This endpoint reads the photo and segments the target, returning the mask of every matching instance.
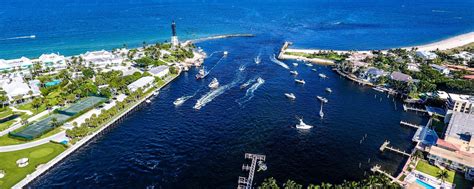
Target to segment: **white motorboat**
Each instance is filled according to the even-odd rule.
[[[155,96],[158,96],[160,92],[158,91],[157,91],[153,92],[154,97]]]
[[[250,85],[250,83],[245,83],[241,85],[240,88],[240,89],[244,89]]]
[[[311,67],[313,67],[313,64],[309,63],[306,63],[306,66]]]
[[[318,69],[315,68],[311,69],[312,71],[317,72],[317,70]]]
[[[254,62],[257,64],[259,64],[261,61],[260,55],[254,58]]]
[[[317,96],[317,97],[321,102],[326,103],[329,101],[325,98],[320,96]]]
[[[296,71],[290,71],[290,74],[294,75],[298,75],[298,72]]]
[[[184,70],[185,72],[189,71],[189,67],[188,66],[184,66],[183,68],[183,72]]]
[[[322,119],[324,117],[324,113],[322,109],[323,105],[321,103],[321,108],[319,114]]]
[[[179,106],[181,105],[190,98],[193,96],[184,96],[182,97],[181,97],[175,100],[173,103],[175,106]]]
[[[301,80],[295,79],[295,82],[301,84],[305,84],[305,82],[302,78]]]
[[[326,88],[325,91],[331,93],[332,93],[332,89],[330,88]]]
[[[147,103],[151,103],[151,100],[147,99],[146,102]]]
[[[228,54],[228,51],[224,51],[223,54],[225,56],[229,55]]]
[[[208,86],[209,88],[214,89],[218,88],[219,87],[219,83],[217,79],[215,78],[213,78],[213,79],[209,85]]]
[[[296,96],[292,93],[285,93],[284,95],[288,98],[292,100],[296,99]]]
[[[196,73],[196,79],[203,79],[207,74],[207,73],[204,68],[204,67],[200,69],[198,73],[197,75]]]
[[[301,122],[295,126],[297,127],[295,128],[300,129],[307,130],[312,128],[313,126],[307,124],[303,122],[303,119],[302,118],[298,120]]]
[[[323,78],[327,78],[328,77],[324,74],[320,73],[319,76],[319,77]]]
[[[294,65],[295,67],[298,66],[298,63],[293,63],[293,67]]]

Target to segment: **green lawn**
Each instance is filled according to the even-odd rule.
[[[472,188],[473,184],[473,183],[468,181],[464,179],[464,175],[456,172],[454,171],[449,171],[448,169],[448,173],[449,177],[445,180],[448,182],[456,184],[456,188]],[[420,160],[417,165],[415,169],[419,171],[435,177],[437,176],[437,174],[441,169],[435,166],[431,165],[427,162],[422,160]]]
[[[61,127],[58,127],[48,132],[40,137],[30,141],[21,140],[9,137],[9,135],[8,134],[0,137],[0,146],[12,145],[19,144],[20,144],[37,140],[45,138],[53,135],[58,133],[63,130]],[[18,129],[23,129],[21,128],[20,128]]]
[[[10,152],[4,152],[0,153],[0,169],[6,172],[5,178],[0,179],[0,188],[9,188],[21,180],[27,175],[32,173],[38,165],[43,164],[49,161],[64,151],[66,147],[60,144],[51,143],[47,143],[33,148],[18,151]],[[19,159],[24,157],[29,158],[29,165],[25,167],[21,168],[17,167],[16,162]]]
[[[0,119],[8,117],[13,114],[13,111],[8,107],[6,107],[0,110]]]
[[[46,106],[47,105],[43,104],[38,108],[39,109],[33,108],[31,103],[27,103],[20,105],[15,108],[22,110],[27,110],[31,111],[35,115],[45,110],[46,110]]]

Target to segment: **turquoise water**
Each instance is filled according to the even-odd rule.
[[[22,56],[34,57],[44,53],[58,52],[67,55],[78,54],[90,50],[110,49],[120,47],[124,44],[131,46],[140,46],[144,40],[148,43],[169,40],[171,20],[176,20],[180,39],[188,39],[217,34],[240,33],[269,34],[271,40],[289,40],[295,42],[296,46],[303,47],[341,49],[367,49],[397,47],[427,43],[474,30],[474,1],[454,0],[440,0],[435,2],[427,0],[410,1],[406,0],[394,1],[365,0],[361,1],[349,0],[323,0],[301,1],[267,0],[254,1],[246,0],[237,2],[228,0],[218,1],[203,1],[185,0],[175,1],[153,0],[127,1],[97,0],[74,1],[64,0],[46,0],[42,1],[30,0],[7,0],[0,3],[0,58],[14,58]],[[34,34],[36,39],[24,38]]]
[[[416,179],[416,183],[420,185],[426,189],[434,189],[436,188],[432,186],[427,183],[425,183],[425,182],[418,179]]]
[[[47,87],[53,86],[57,85],[61,83],[61,81],[56,79],[57,80],[53,80],[49,82],[46,82],[45,85]]]

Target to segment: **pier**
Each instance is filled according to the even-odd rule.
[[[411,155],[412,154],[406,153],[406,152],[396,148],[392,147],[389,146],[390,142],[391,141],[386,140],[379,149],[382,153],[385,149],[387,149],[400,154],[403,155],[410,157]]]
[[[405,104],[403,104],[403,107],[404,111],[410,111],[408,110],[412,111],[425,113],[429,113],[428,112],[426,109],[422,109],[413,107],[410,107]]]
[[[402,125],[410,127],[417,129],[423,126],[419,125],[418,125],[411,123],[403,121],[400,121],[400,125]]]
[[[243,165],[242,168],[243,171],[249,171],[249,173],[248,177],[239,177],[238,182],[238,189],[251,189],[254,177],[256,165],[257,165],[257,162],[261,161],[265,161],[266,156],[257,154],[245,153],[245,159],[251,159],[251,161],[252,161],[250,165],[246,164]]]
[[[401,181],[400,181],[394,177],[390,174],[382,170],[381,171],[381,166],[376,164],[376,165],[371,168],[370,170],[374,173],[378,172],[379,173],[384,175],[391,179],[391,182],[396,182],[400,184],[402,184]]]

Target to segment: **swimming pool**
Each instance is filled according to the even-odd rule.
[[[422,186],[427,189],[434,189],[436,188],[432,186],[427,183],[425,183],[425,182],[418,179],[416,179],[416,183]]]

